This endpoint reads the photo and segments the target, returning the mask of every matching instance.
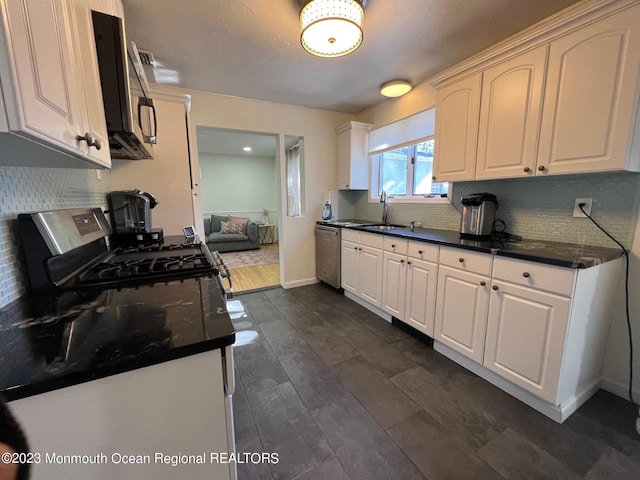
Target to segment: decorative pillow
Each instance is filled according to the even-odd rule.
[[[220,232],[221,230],[221,222],[226,221],[228,220],[228,216],[215,215],[211,215],[211,232]]]
[[[242,227],[242,231],[238,233],[241,233],[246,234],[246,228],[249,221],[249,218],[244,217],[240,217],[229,215],[227,222],[234,223],[241,225]]]
[[[222,221],[221,224],[221,228],[220,233],[225,234],[225,233],[230,234],[244,234],[244,229],[242,224],[232,222],[228,221],[226,222]]]

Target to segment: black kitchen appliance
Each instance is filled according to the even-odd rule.
[[[222,295],[229,295],[231,285],[226,289],[221,275],[229,273],[220,258],[217,263],[204,243],[198,242],[183,243],[183,237],[177,237],[178,243],[160,243],[128,248],[110,247],[107,240],[111,231],[105,216],[101,209],[81,208],[21,214],[17,218],[32,291],[38,292],[132,287],[205,276],[217,277]]]
[[[147,95],[144,84],[137,72],[136,66],[141,64],[136,48],[127,48],[126,44],[123,19],[93,10],[92,19],[103,101],[109,139],[109,145],[112,159],[125,159],[132,160],[152,158],[152,150],[150,145],[155,144],[157,139],[157,123],[154,102]],[[136,97],[132,97],[130,87],[130,72],[142,93],[135,106]]]
[[[462,197],[461,201],[463,209],[461,218],[460,231],[460,236],[469,238],[488,237],[492,236],[496,210],[498,207],[497,197],[493,194],[489,193],[474,193]]]
[[[108,199],[110,219],[114,234],[112,238],[115,245],[123,246],[142,245],[147,245],[155,243],[161,243],[163,239],[163,229],[152,229],[152,210],[158,203],[151,193],[136,190],[115,191],[108,193]]]

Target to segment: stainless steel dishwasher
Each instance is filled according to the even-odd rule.
[[[315,229],[316,249],[316,275],[318,279],[336,288],[341,288],[341,228],[323,225],[316,225]]]

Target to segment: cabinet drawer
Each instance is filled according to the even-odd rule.
[[[573,269],[554,266],[521,260],[500,257],[496,257],[494,261],[493,276],[494,280],[502,280],[528,287],[542,290],[561,295],[568,296],[572,295],[575,272]]]
[[[364,246],[368,246],[380,249],[382,249],[384,244],[384,238],[382,235],[370,233],[360,232],[359,239],[359,244]]]
[[[402,239],[396,237],[384,236],[384,250],[390,252],[396,253],[397,254],[406,255],[408,251],[408,240]]]
[[[343,228],[341,234],[341,238],[344,240],[351,241],[349,242],[359,243],[359,232],[358,231],[345,228]]]
[[[436,263],[438,262],[438,255],[439,247],[436,245],[423,242],[409,241],[408,244],[408,256],[411,257]]]
[[[490,275],[491,271],[492,255],[484,253],[473,252],[469,250],[447,247],[440,247],[440,258],[439,263],[463,270],[484,275]]]

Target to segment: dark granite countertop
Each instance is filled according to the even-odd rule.
[[[235,332],[215,278],[202,277],[133,288],[97,292],[26,295],[0,310],[0,394],[7,400],[13,400],[179,358],[230,345],[235,342]]]
[[[623,253],[619,248],[611,248],[538,240],[502,241],[498,240],[476,240],[460,238],[459,232],[455,231],[421,228],[415,228],[414,232],[407,228],[390,228],[381,230],[373,226],[350,226],[346,228],[374,233],[466,249],[514,258],[570,268],[586,268],[613,260],[620,257]]]

